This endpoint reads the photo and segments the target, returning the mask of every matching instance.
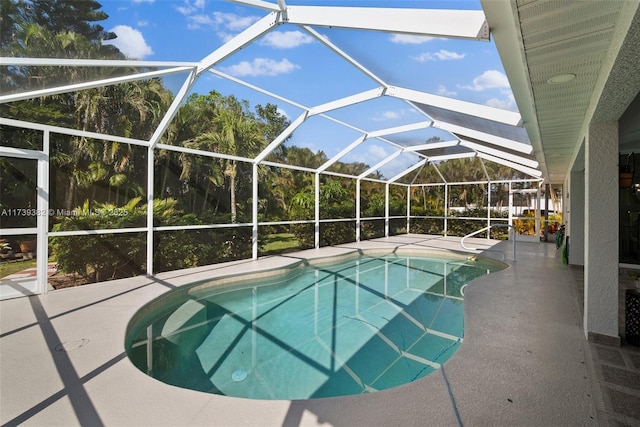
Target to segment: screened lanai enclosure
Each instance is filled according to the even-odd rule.
[[[518,235],[539,239],[561,224],[561,188],[545,182],[512,96],[480,4],[469,2],[397,1],[379,8],[381,2],[262,0],[171,2],[20,1],[2,0],[0,124],[1,297],[25,295],[67,286],[161,272],[406,233],[461,237],[485,228],[479,236],[506,239],[511,225]],[[168,12],[151,22],[141,19],[164,7]],[[481,99],[490,89],[499,90],[502,98]],[[445,65],[463,73],[457,85]],[[119,25],[126,16],[138,18],[137,25]]]

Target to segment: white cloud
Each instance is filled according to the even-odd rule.
[[[453,96],[457,95],[457,92],[447,90],[445,86],[443,85],[439,85],[438,88],[437,92],[439,95],[446,96]]]
[[[382,160],[388,157],[389,155],[384,148],[378,145],[373,145],[367,148],[367,152],[363,157],[363,163],[366,163],[372,166],[378,163]]]
[[[288,31],[284,32],[272,32],[267,34],[260,42],[259,44],[280,49],[285,49],[294,48],[306,44],[312,43],[313,39],[312,37],[299,31]]]
[[[235,35],[234,33],[222,32],[217,32],[217,36],[220,38],[223,43],[226,43],[234,37]]]
[[[142,21],[138,21],[137,24],[140,27],[145,27],[149,25],[149,21],[145,20],[140,20]]]
[[[487,106],[508,110],[514,111],[518,111],[512,91],[504,91],[505,98],[502,99],[494,98],[489,99],[486,103]]]
[[[281,74],[286,74],[300,68],[298,65],[292,63],[286,58],[279,61],[266,58],[256,58],[251,62],[245,61],[226,67],[221,67],[222,71],[226,72],[231,75],[239,77],[248,76],[275,76]]]
[[[192,3],[186,2],[184,6],[180,6],[176,8],[180,13],[186,16],[187,24],[187,29],[196,30],[206,28],[215,30],[219,38],[225,43],[232,38],[238,33],[251,25],[261,18],[257,16],[241,16],[231,13],[215,12],[209,15],[201,13],[205,3],[200,0],[197,0]]]
[[[231,13],[213,12],[213,19],[216,25],[227,30],[232,31],[238,32],[248,27],[260,18],[256,16],[241,16]]]
[[[435,39],[434,37],[426,36],[407,35],[403,34],[393,34],[390,38],[391,43],[404,44],[422,44],[431,41]]]
[[[288,119],[290,119],[290,117],[287,113],[286,110],[282,109],[281,107],[277,107],[276,112]]]
[[[190,6],[177,6],[176,9],[178,12],[186,16],[187,15],[189,15],[196,11],[196,9]]]
[[[436,52],[427,52],[423,53],[418,56],[412,58],[420,62],[433,61],[459,60],[464,58],[467,54],[462,54],[441,49],[440,51]]]
[[[204,8],[204,0],[196,0],[192,2],[188,0],[184,0],[184,6],[177,6],[176,9],[177,11],[186,16],[190,15]]]
[[[131,27],[124,25],[117,25],[109,31],[116,33],[117,38],[113,40],[105,41],[105,44],[111,44],[118,48],[119,50],[129,58],[136,59],[142,59],[154,53],[150,46],[146,42],[141,32]]]
[[[396,119],[401,117],[401,114],[397,112],[391,111],[387,111],[382,113],[382,117],[385,119]]]
[[[206,15],[202,14],[197,14],[186,17],[188,22],[186,27],[189,29],[198,29],[204,26],[214,26],[214,22],[213,19]]]
[[[495,70],[487,70],[481,75],[474,78],[472,85],[457,85],[461,88],[476,91],[483,91],[487,89],[499,89],[510,88],[510,86],[506,75],[499,71]]]
[[[379,122],[392,120],[399,119],[409,114],[413,114],[417,113],[415,109],[411,108],[412,109],[402,109],[394,111],[389,110],[381,113],[377,113],[372,119],[374,121]]]

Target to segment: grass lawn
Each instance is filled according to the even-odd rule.
[[[263,250],[260,253],[261,256],[277,254],[289,252],[300,249],[298,240],[293,234],[285,233],[280,233],[278,234],[273,234],[269,235],[266,239],[266,243]]]
[[[34,267],[36,266],[36,262],[35,258],[30,260],[19,261],[13,262],[4,262],[0,264],[0,278],[5,277],[11,274],[17,273],[25,269]]]

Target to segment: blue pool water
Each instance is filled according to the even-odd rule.
[[[260,399],[301,399],[369,393],[412,382],[431,373],[448,360],[460,346],[464,333],[463,304],[463,287],[474,278],[502,268],[499,264],[476,261],[453,255],[449,258],[395,255],[380,257],[364,255],[342,262],[297,268],[287,274],[229,285],[199,284],[176,289],[143,307],[130,323],[126,340],[127,353],[134,364],[142,371],[163,382],[181,387],[230,396]]]

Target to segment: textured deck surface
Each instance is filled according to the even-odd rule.
[[[128,320],[143,304],[174,287],[208,277],[280,267],[304,257],[338,255],[355,248],[382,247],[448,248],[459,250],[459,239],[410,235],[248,261],[243,261],[173,273],[164,273],[155,278],[139,277],[50,292],[45,295],[0,301],[0,424],[5,425],[172,425],[272,426],[319,425],[349,426],[500,425],[584,425],[633,425],[638,406],[618,397],[619,392],[638,398],[638,352],[618,354],[621,349],[589,344],[583,336],[575,270],[562,264],[553,244],[517,242],[517,260],[508,269],[472,281],[465,293],[465,338],[461,347],[442,369],[411,384],[368,395],[297,401],[264,401],[233,398],[180,389],[151,379],[131,365],[124,351],[124,335]],[[487,249],[496,244],[511,256],[511,243],[477,239],[470,244]],[[636,373],[636,377],[620,372],[621,368]],[[598,380],[610,391],[603,394]],[[609,414],[619,408],[625,415]]]

